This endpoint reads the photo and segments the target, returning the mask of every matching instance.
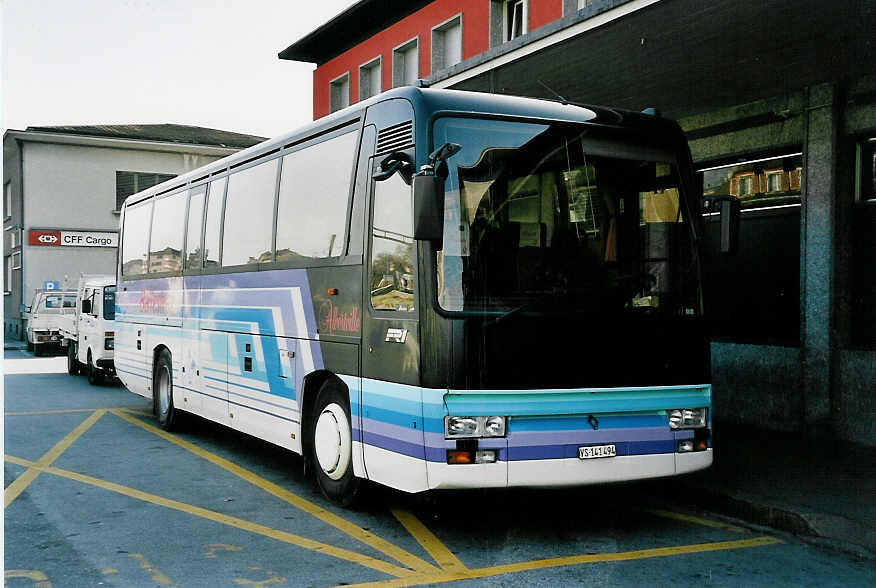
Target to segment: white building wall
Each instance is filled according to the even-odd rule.
[[[23,239],[24,304],[30,304],[33,294],[46,281],[57,281],[61,287],[75,288],[80,273],[115,273],[117,248],[32,246],[28,244],[28,231],[34,228],[115,231],[119,230],[119,215],[114,212],[116,205],[116,171],[151,172],[180,175],[220,158],[216,156],[175,152],[166,152],[33,142],[25,141],[23,145],[23,186],[24,190]]]

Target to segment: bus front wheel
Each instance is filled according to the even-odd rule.
[[[348,507],[354,504],[358,496],[361,481],[354,475],[352,461],[352,431],[348,396],[340,385],[329,380],[320,389],[311,415],[310,438],[311,457],[318,485],[325,496],[341,506]]]
[[[159,425],[163,430],[170,431],[174,429],[179,418],[173,403],[173,389],[171,356],[169,350],[163,349],[158,355],[155,365],[153,377],[153,410],[156,415]]]

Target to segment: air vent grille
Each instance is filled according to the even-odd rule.
[[[407,147],[413,144],[413,124],[411,120],[382,129],[379,133],[377,141],[376,155],[388,153]]]

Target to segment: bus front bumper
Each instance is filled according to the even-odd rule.
[[[673,476],[704,469],[712,465],[712,448],[701,452],[619,456],[608,458],[582,460],[577,458],[524,460],[486,464],[463,464],[451,465],[438,462],[427,462],[429,489],[448,489],[514,487],[556,487],[577,486]]]

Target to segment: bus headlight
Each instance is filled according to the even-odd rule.
[[[114,350],[114,337],[107,337],[105,340],[105,350]]]
[[[505,416],[473,417],[445,416],[445,438],[468,438],[491,437],[505,437]]]
[[[707,408],[696,408],[692,409],[674,409],[669,412],[669,424],[671,429],[680,429],[701,428],[706,426],[707,420]]]

